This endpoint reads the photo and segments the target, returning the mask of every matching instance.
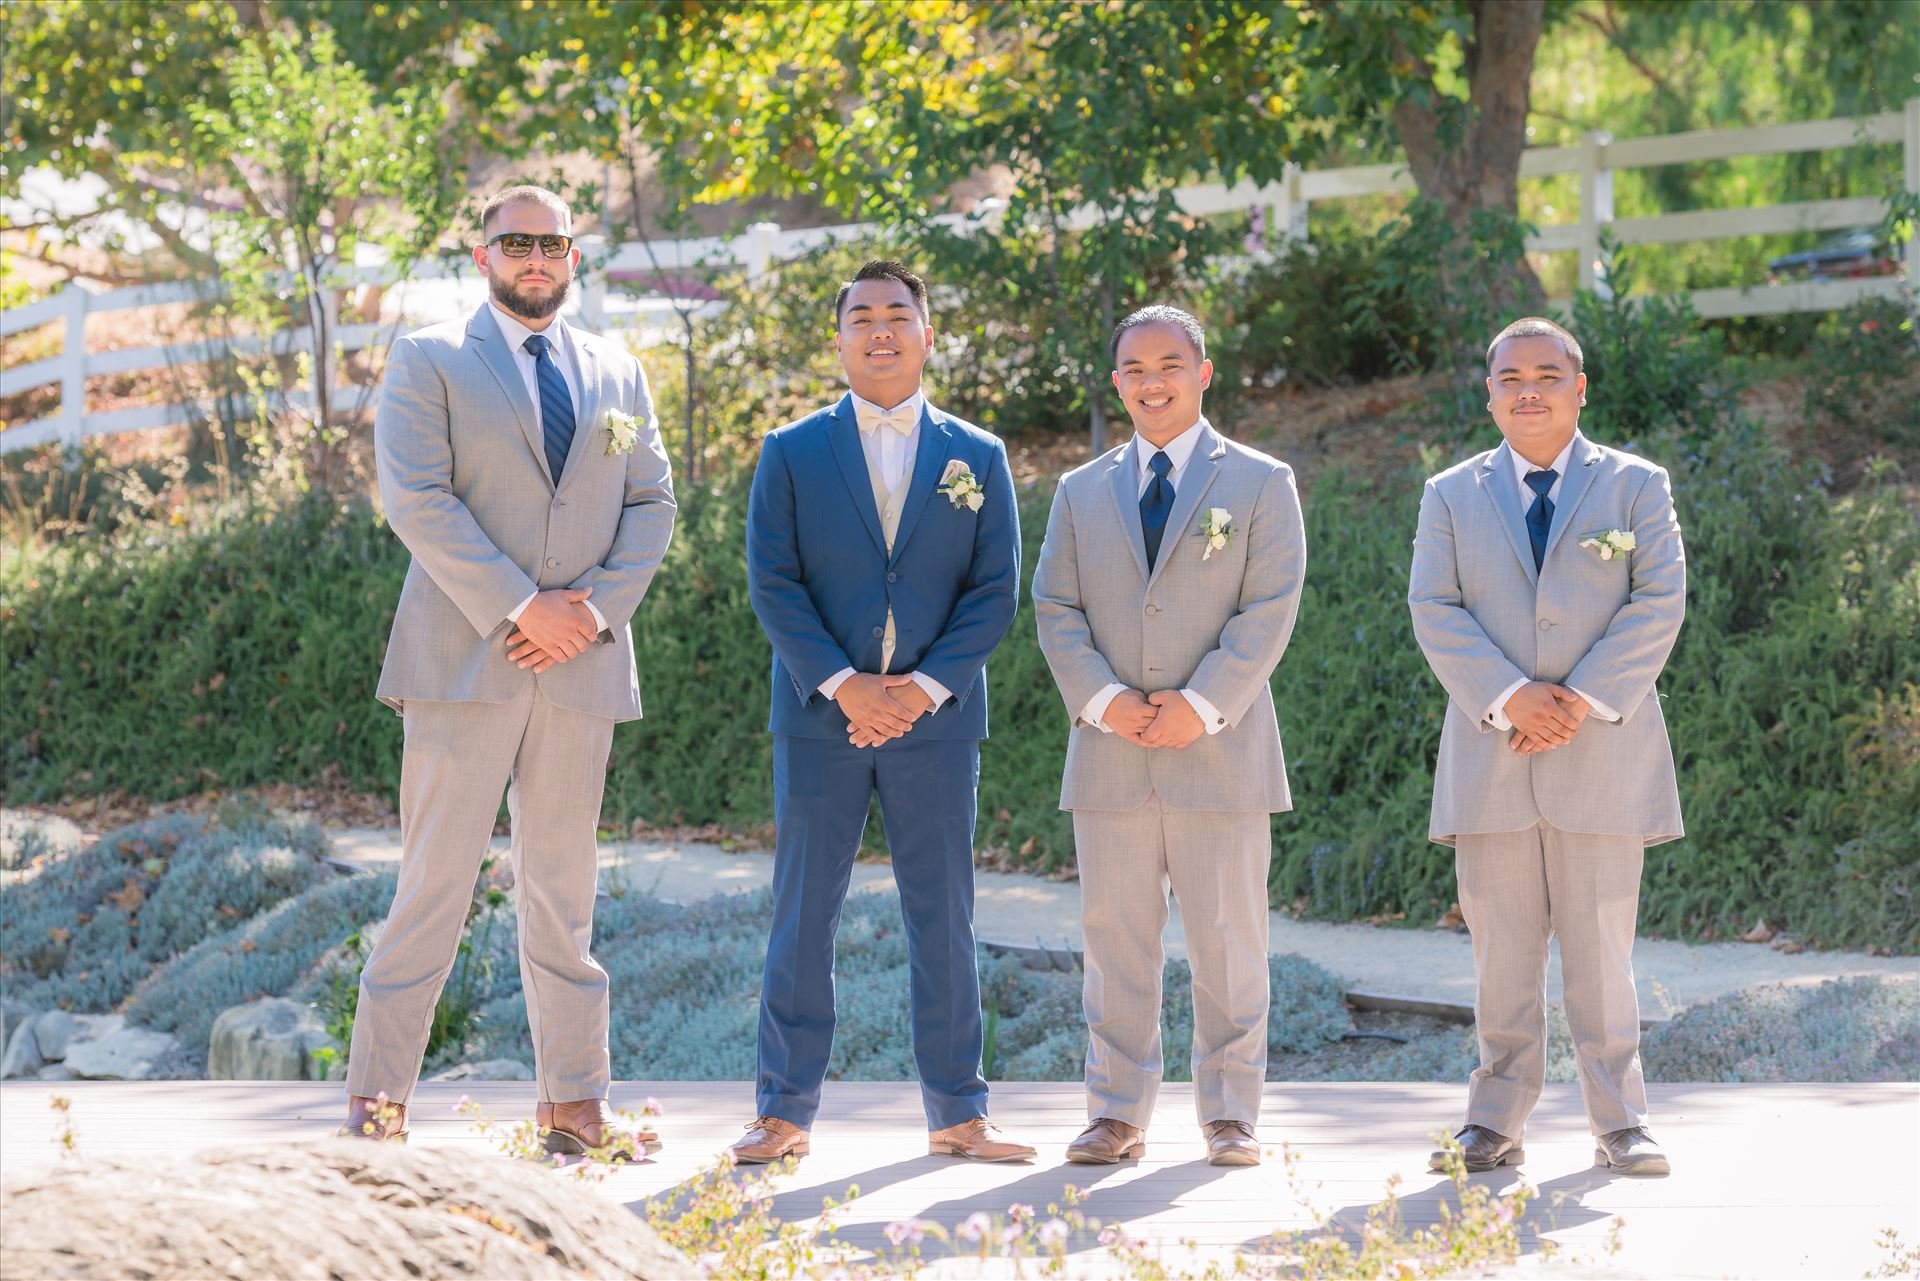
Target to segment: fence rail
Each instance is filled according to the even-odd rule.
[[[1904,153],[1904,191],[1920,195],[1920,96],[1898,113],[1620,140],[1592,132],[1575,145],[1527,150],[1521,161],[1523,179],[1572,173],[1579,178],[1578,219],[1542,227],[1525,242],[1530,253],[1577,253],[1580,288],[1605,288],[1600,249],[1603,230],[1623,244],[1665,244],[1847,228],[1876,223],[1884,211],[1885,197],[1848,197],[1745,208],[1697,210],[1623,219],[1614,216],[1613,176],[1618,171],[1750,156],[1840,149],[1860,145],[1900,145]],[[93,292],[76,285],[27,306],[0,312],[0,339],[56,322],[65,324],[61,354],[0,369],[0,391],[10,395],[57,383],[62,391],[57,414],[0,429],[0,454],[55,441],[75,447],[84,437],[175,426],[195,421],[204,411],[194,404],[154,404],[90,413],[86,406],[86,378],[199,363],[224,353],[288,352],[301,344],[302,330],[285,331],[266,344],[257,339],[217,340],[101,351],[88,351],[84,327],[90,314],[191,302],[205,292],[190,281]],[[737,236],[612,245],[582,237],[587,262],[577,306],[586,325],[605,328],[616,305],[617,282],[719,268],[743,269],[750,277],[827,244],[861,239],[879,230],[873,223],[794,229],[758,222]],[[1416,188],[1404,165],[1384,164],[1315,171],[1290,166],[1277,183],[1199,184],[1175,192],[1179,206],[1196,217],[1257,211],[1266,250],[1283,238],[1309,240],[1311,205],[1359,197],[1412,193]],[[1911,245],[1904,275],[1692,290],[1694,310],[1708,318],[1835,310],[1870,297],[1916,304],[1916,274]],[[346,352],[381,344],[383,325],[364,323],[334,326],[335,339]],[[413,272],[412,280],[460,282],[478,298],[481,286],[465,266],[435,263]],[[391,283],[390,270],[364,266],[344,270],[341,283]],[[942,219],[961,232],[998,216],[990,201],[972,213]],[[1086,207],[1068,218],[1069,228],[1091,226],[1100,212]],[[641,312],[658,311],[668,303],[640,302]]]

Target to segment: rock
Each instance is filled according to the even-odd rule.
[[[51,1063],[42,1067],[36,1074],[36,1079],[48,1081],[64,1081],[78,1079],[75,1073],[63,1063]]]
[[[207,1068],[208,1080],[327,1080],[327,1064],[314,1053],[322,1048],[338,1048],[309,1006],[283,998],[268,998],[227,1009],[216,1018],[211,1030]]]
[[[17,1026],[6,1044],[4,1054],[0,1059],[0,1080],[28,1076],[38,1071],[45,1061],[39,1051],[33,1022],[22,1021]]]
[[[462,1063],[427,1078],[436,1081],[530,1081],[534,1079],[533,1069],[521,1061],[506,1058],[470,1063]]]
[[[116,1162],[76,1157],[8,1182],[0,1195],[0,1219],[7,1223],[6,1250],[0,1257],[0,1281],[46,1278],[198,1277],[481,1277],[500,1279],[580,1277],[695,1278],[704,1274],[689,1258],[661,1242],[645,1220],[599,1189],[537,1165],[462,1151],[340,1141],[220,1149],[187,1156],[148,1155]]]
[[[127,1080],[151,1079],[157,1061],[170,1056],[178,1049],[180,1043],[172,1035],[137,1026],[120,1026],[108,1032],[73,1042],[66,1051],[65,1064],[77,1077],[85,1079]],[[119,1016],[108,1016],[116,1022],[125,1023]]]
[[[106,1027],[102,1022],[102,1016],[77,1016],[64,1010],[55,1009],[44,1013],[35,1021],[35,1036],[40,1046],[43,1059],[50,1061],[64,1060],[70,1046],[74,1041],[96,1035],[101,1031],[117,1030],[117,1027]]]
[[[10,1041],[15,1028],[23,1021],[30,1022],[41,1013],[39,1008],[10,997],[0,997],[0,1050],[4,1048]]]

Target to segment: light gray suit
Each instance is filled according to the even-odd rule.
[[[1666,471],[1643,459],[1592,443],[1576,432],[1539,569],[1535,568],[1510,447],[1504,444],[1430,478],[1423,494],[1408,596],[1416,637],[1448,697],[1436,767],[1430,838],[1456,847],[1461,905],[1473,937],[1479,989],[1475,1008],[1483,1061],[1470,1086],[1468,1121],[1516,1139],[1538,1095],[1544,1071],[1545,975],[1549,937],[1559,936],[1567,1002],[1590,1122],[1598,1134],[1646,1122],[1631,954],[1644,847],[1683,835],[1673,760],[1655,684],[1679,632],[1685,606],[1685,558]],[[1525,677],[1574,687],[1619,714],[1617,723],[1589,716],[1569,745],[1521,756],[1486,715],[1510,684]],[[1607,560],[1582,539],[1614,530],[1633,533],[1635,549]]]
[[[503,789],[508,789],[522,969],[541,1100],[570,1101],[606,1095],[607,976],[589,954],[597,859],[595,836],[613,724],[642,714],[629,624],[668,547],[676,509],[645,373],[623,347],[575,328],[566,335],[577,358],[576,426],[558,484],[549,473],[536,406],[489,305],[467,317],[400,337],[390,350],[375,425],[378,478],[388,521],[413,556],[396,613],[377,694],[406,720],[401,792],[403,860],[393,908],[363,974],[348,1073],[348,1092],[405,1102],[416,1080],[433,1007],[450,969]],[[509,615],[535,590],[588,587],[607,626],[584,653],[537,676],[506,657]],[[610,452],[609,410],[635,417],[639,433],[630,453]]]
[[[1145,1127],[1163,1069],[1159,1011],[1169,887],[1180,901],[1194,978],[1196,1106],[1202,1120],[1256,1120],[1266,1057],[1269,815],[1292,808],[1270,682],[1293,627],[1305,570],[1304,527],[1291,468],[1220,436],[1202,418],[1198,440],[1178,484],[1159,554],[1149,571],[1140,514],[1139,466],[1132,441],[1063,477],[1056,494],[1033,585],[1040,644],[1073,720],[1060,805],[1073,813],[1085,920],[1088,1118],[1109,1117]],[[1219,711],[1218,722],[1186,749],[1146,749],[1080,718],[1090,699],[1114,682],[1144,692],[1190,689]],[[1235,530],[1228,546],[1207,557],[1201,521],[1214,506],[1228,510]]]

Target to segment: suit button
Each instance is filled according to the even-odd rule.
[[[1145,608],[1145,613],[1150,616],[1157,615],[1159,611],[1159,607],[1154,604],[1148,604]]]
[[[1538,630],[1545,632],[1551,629],[1554,625],[1551,620],[1541,619],[1538,623]]]
[[[896,572],[889,572],[886,577],[887,582],[892,583],[896,582],[898,576]]]
[[[557,558],[548,558],[546,563],[549,568],[558,568],[560,563]]]
[[[871,631],[871,635],[876,638],[880,638],[884,636],[884,628],[880,626],[874,626]]]

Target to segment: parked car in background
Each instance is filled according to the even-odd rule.
[[[1898,275],[1900,262],[1890,242],[1879,227],[1865,227],[1841,231],[1827,238],[1810,250],[1776,257],[1769,261],[1769,284],[1798,280],[1829,280]]]

